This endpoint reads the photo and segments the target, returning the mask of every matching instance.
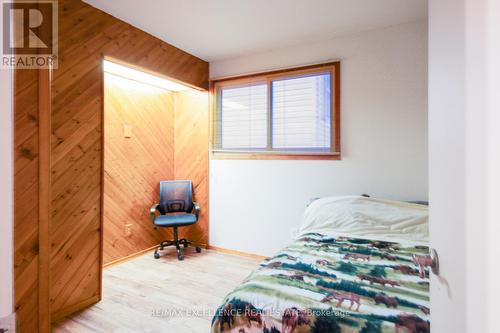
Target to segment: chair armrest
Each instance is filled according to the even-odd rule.
[[[159,206],[159,204],[154,204],[150,209],[150,213],[151,221],[154,222],[156,215],[156,211],[158,210]]]
[[[193,212],[195,215],[197,219],[198,219],[200,212],[201,209],[199,205],[197,204],[199,203],[193,202]]]

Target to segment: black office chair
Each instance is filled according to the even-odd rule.
[[[152,206],[150,210],[151,220],[156,227],[162,227],[173,228],[174,240],[166,240],[161,242],[154,252],[154,258],[159,260],[160,256],[159,252],[168,246],[176,246],[178,260],[184,260],[181,250],[180,245],[183,245],[186,249],[191,242],[184,238],[178,240],[178,227],[191,225],[196,223],[198,219],[200,211],[200,207],[192,199],[192,182],[189,180],[179,180],[175,181],[160,181],[160,203]],[[201,248],[196,245],[196,252],[201,253]],[[161,215],[156,215],[157,210]]]

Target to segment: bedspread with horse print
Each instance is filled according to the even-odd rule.
[[[429,314],[429,273],[426,269],[421,273],[417,258],[428,253],[428,247],[411,244],[341,237],[326,236],[318,234],[308,234],[297,240],[274,257],[263,261],[260,269],[255,271],[237,288],[226,297],[224,304],[219,307],[212,321],[212,333],[338,333],[428,333],[430,329]]]

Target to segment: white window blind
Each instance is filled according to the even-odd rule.
[[[221,89],[220,94],[220,108],[218,124],[220,130],[216,138],[216,145],[222,149],[233,150],[243,150],[266,149],[268,140],[267,91],[267,83],[238,87]]]
[[[213,146],[214,153],[222,152],[237,153],[249,152],[254,156],[270,153],[267,158],[289,158],[293,155],[314,156],[318,158],[333,159],[341,155],[337,150],[339,146],[338,137],[335,132],[339,126],[339,117],[336,109],[339,96],[335,96],[339,82],[337,62],[312,67],[258,74],[252,76],[214,81],[215,102]]]
[[[272,147],[276,150],[299,150],[330,151],[331,147],[331,78],[329,73],[324,73],[303,77],[289,78],[272,81]]]

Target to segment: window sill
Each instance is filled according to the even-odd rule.
[[[222,151],[211,151],[210,155],[212,159],[216,159],[239,160],[340,160],[341,158],[340,153],[336,152],[319,153],[309,152],[250,152],[240,151],[236,152],[226,151]]]

